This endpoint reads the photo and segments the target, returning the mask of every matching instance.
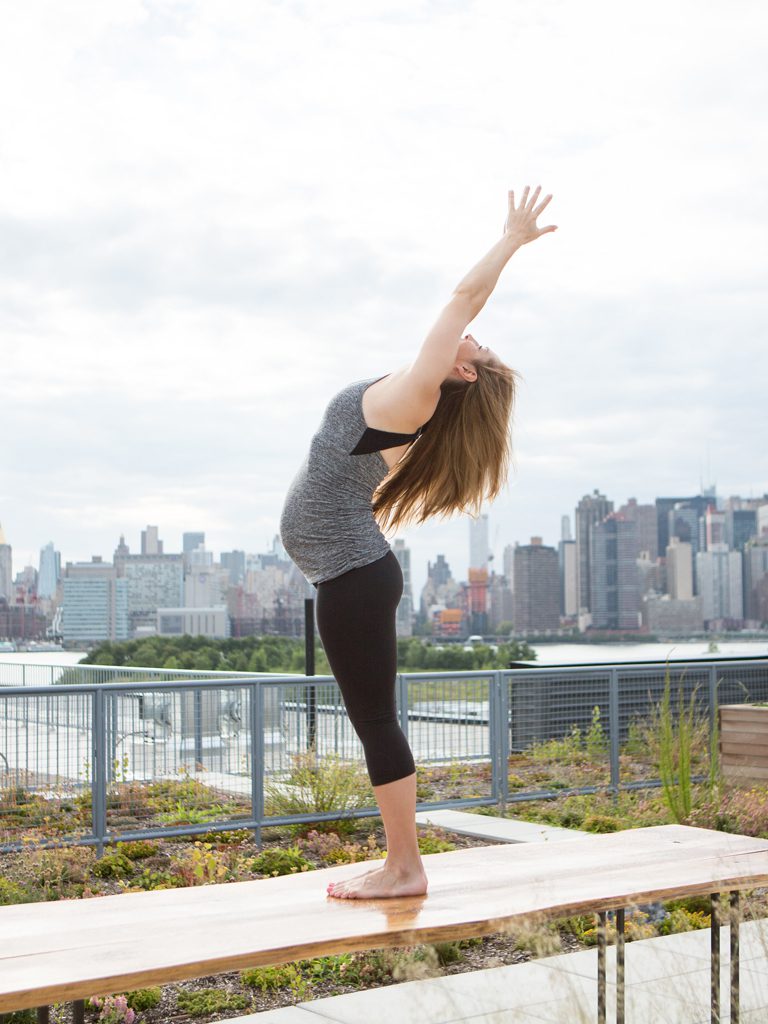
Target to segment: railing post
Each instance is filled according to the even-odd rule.
[[[263,732],[263,686],[257,682],[253,682],[250,687],[250,721],[251,743],[251,782],[252,818],[255,823],[254,830],[254,837],[258,848],[261,848],[261,831],[264,815],[264,755]]]
[[[614,796],[614,801],[618,800],[620,784],[620,776],[619,707],[619,686],[618,669],[614,667],[610,669],[609,684],[609,717],[610,739],[610,770],[611,786]]]
[[[92,742],[92,821],[93,835],[97,842],[97,857],[101,858],[104,852],[104,840],[106,833],[106,725],[104,702],[104,691],[97,685],[93,692],[92,721],[93,725]]]
[[[710,741],[711,741],[717,728],[718,714],[717,685],[717,671],[715,665],[710,665],[708,669],[708,695],[710,726]]]
[[[315,621],[314,598],[305,598],[305,677],[315,676]],[[307,749],[311,749],[315,746],[316,740],[317,706],[317,694],[316,685],[306,685],[305,690],[305,699],[307,715]]]
[[[198,687],[193,688],[194,748],[194,766],[193,771],[197,771],[198,767],[202,768],[203,762],[202,717],[202,690]]]
[[[398,673],[396,679],[400,724],[401,728],[407,739],[409,732],[409,690],[407,677],[402,673]]]

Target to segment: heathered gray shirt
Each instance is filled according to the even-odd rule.
[[[329,402],[318,430],[312,439],[308,455],[289,488],[280,519],[280,535],[286,551],[311,583],[318,584],[375,561],[387,554],[390,548],[372,514],[372,495],[389,469],[379,451],[363,454],[351,455],[366,430],[361,402],[364,391],[380,377],[351,383]]]

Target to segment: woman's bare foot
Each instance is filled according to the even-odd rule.
[[[370,899],[422,895],[427,892],[427,877],[420,865],[409,872],[398,872],[385,866],[345,881],[337,883],[329,883],[327,890],[328,896],[341,899]]]

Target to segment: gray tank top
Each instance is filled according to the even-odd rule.
[[[414,440],[417,435],[403,435],[367,428],[362,411],[362,393],[380,377],[356,382],[343,389],[329,402],[318,430],[311,441],[309,453],[289,488],[280,519],[281,540],[287,552],[310,582],[317,584],[377,560],[387,554],[390,547],[374,518],[371,504],[374,491],[389,470],[379,450]]]

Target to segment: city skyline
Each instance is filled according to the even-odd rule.
[[[495,512],[499,503],[486,506],[479,520],[466,516],[456,517],[440,529],[431,524],[415,529],[400,530],[389,540],[394,549],[396,539],[403,541],[410,553],[411,577],[414,594],[420,593],[427,579],[427,566],[438,554],[443,555],[451,566],[456,579],[467,580],[469,573],[472,549],[478,537],[476,526],[484,519],[483,535],[488,537],[489,570],[504,575],[504,550],[509,546],[528,545],[535,539],[546,546],[557,548],[567,517],[572,537],[578,532],[578,512],[583,502],[593,500],[598,493],[601,498],[600,507],[603,512],[610,506],[618,511],[626,510],[633,501],[646,507],[660,501],[671,502],[674,498],[656,495],[645,501],[632,495],[622,499],[595,487],[574,501],[570,511],[552,513],[547,517],[552,525],[551,533],[534,529],[526,536],[508,537]],[[145,522],[132,531],[120,530],[116,539],[99,550],[92,547],[72,555],[54,538],[42,543],[28,556],[22,556],[12,538],[7,541],[13,549],[14,577],[25,566],[38,567],[42,550],[50,542],[61,555],[62,568],[68,563],[89,562],[95,556],[110,561],[120,538],[124,538],[133,555],[144,551],[144,533],[148,528]],[[273,532],[258,547],[236,542],[226,547],[216,542],[215,535],[199,523],[195,525],[196,532],[186,527],[176,530],[161,523],[150,528],[159,530],[161,545],[167,553],[182,553],[186,537],[205,537],[205,550],[214,554],[241,551],[255,555],[261,552],[270,551],[279,532],[276,524]],[[703,493],[692,491],[703,504],[712,501],[719,507],[732,499],[754,501],[764,497],[768,505],[768,489],[761,495],[721,495],[712,488],[705,488]],[[0,528],[7,539],[8,531],[6,521],[0,518]],[[678,497],[686,493],[681,487],[674,492]]]
[[[578,5],[470,0],[458,6],[428,0],[276,4],[253,0],[208,6],[151,0],[111,4],[20,4],[0,38],[4,181],[0,204],[0,330],[2,334],[0,520],[24,560],[50,539],[72,559],[111,551],[117,537],[160,522],[170,544],[184,530],[204,528],[216,550],[265,548],[276,530],[282,500],[330,397],[351,380],[378,376],[408,362],[458,281],[498,238],[509,189],[538,184],[555,195],[546,213],[560,229],[516,254],[471,332],[522,373],[514,430],[516,475],[491,512],[491,547],[498,523],[509,540],[557,542],[559,515],[596,486],[616,500],[696,492],[716,481],[719,494],[760,495],[768,489],[766,430],[768,228],[765,39],[768,11],[755,0],[745,0],[730,12],[691,0],[629,7],[588,0]],[[436,551],[466,572],[466,520],[406,531],[416,585]]]

